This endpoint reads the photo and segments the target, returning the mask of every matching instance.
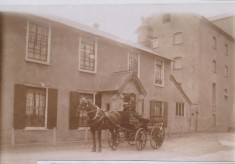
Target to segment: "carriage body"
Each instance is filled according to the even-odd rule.
[[[143,150],[146,144],[148,137],[152,148],[156,149],[162,145],[165,135],[163,123],[164,124],[163,119],[159,118],[160,119],[154,119],[150,120],[146,118],[138,116],[139,115],[132,116],[133,112],[129,111],[113,111],[105,112],[90,101],[85,98],[81,98],[78,108],[76,115],[78,115],[80,110],[86,110],[88,116],[89,124],[92,135],[93,145],[92,152],[95,152],[96,150],[95,131],[98,131],[98,135],[99,147],[97,151],[101,153],[101,130],[109,130],[108,140],[109,146],[113,149],[111,150],[115,150],[120,141],[120,133],[123,132],[125,141],[126,141],[131,145],[136,145],[137,150]]]
[[[164,118],[160,117],[152,119],[148,119],[143,117],[140,117],[138,121],[140,122],[138,122],[133,118],[129,118],[129,121],[125,121],[120,124],[119,129],[119,133],[116,134],[119,135],[115,137],[119,139],[116,142],[117,146],[122,138],[130,145],[136,146],[136,149],[140,151],[144,149],[147,141],[149,140],[152,148],[155,149],[159,148],[162,144],[164,140],[165,135],[164,124]],[[112,138],[110,133],[108,133],[108,143],[110,147],[112,147],[111,142],[112,144]],[[126,113],[128,117],[132,117],[131,114]]]

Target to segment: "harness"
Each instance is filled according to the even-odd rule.
[[[98,118],[100,119],[98,121],[102,120],[105,116],[104,111],[97,107],[97,108],[88,112],[87,113],[87,114],[91,113],[96,112],[94,117],[92,119],[90,118],[89,117],[88,115],[88,120],[93,121]],[[99,115],[101,114],[101,111],[103,115]]]

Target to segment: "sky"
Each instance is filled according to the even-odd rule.
[[[40,15],[44,15],[55,16],[61,18],[66,19],[86,25],[91,26],[95,23],[99,23],[99,30],[104,31],[119,37],[120,38],[134,42],[137,42],[137,35],[135,32],[139,25],[140,26],[142,17],[147,17],[155,13],[162,12],[160,13],[169,12],[185,12],[196,13],[200,15],[204,16],[208,18],[220,15],[235,15],[235,2],[231,1],[225,2],[216,1],[216,3],[203,2],[192,2],[188,1],[182,2],[166,2],[168,1],[160,2],[161,1],[136,0],[129,3],[125,3],[121,0],[120,3],[111,3],[112,1],[100,3],[94,3],[94,1],[90,2],[89,0],[85,1],[80,1],[81,3],[77,3],[78,1],[63,0],[53,1],[46,1],[50,3],[31,1],[36,3],[31,3],[19,1],[10,0],[6,1],[0,0],[0,11],[25,12]],[[124,2],[128,2],[127,0]]]

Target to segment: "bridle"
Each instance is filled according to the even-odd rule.
[[[87,111],[88,116],[88,120],[94,120],[100,117],[100,119],[98,120],[100,120],[104,117],[99,115],[99,111],[103,111],[98,107],[96,105],[96,108],[90,111]],[[85,109],[83,108],[89,107],[88,100],[84,99],[86,98],[81,98],[80,101],[79,108],[82,106],[82,109],[80,109],[84,111]],[[89,117],[89,114],[93,113],[96,112],[94,117],[92,118]],[[81,104],[86,104],[86,106],[84,106]]]

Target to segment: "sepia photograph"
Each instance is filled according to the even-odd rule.
[[[90,0],[84,1],[80,0],[36,1],[23,0],[19,1],[11,0],[0,0],[0,157],[0,164],[166,164],[170,163],[183,164],[235,163],[235,9],[235,1],[166,1],[122,0],[118,2],[111,0],[96,1]]]

